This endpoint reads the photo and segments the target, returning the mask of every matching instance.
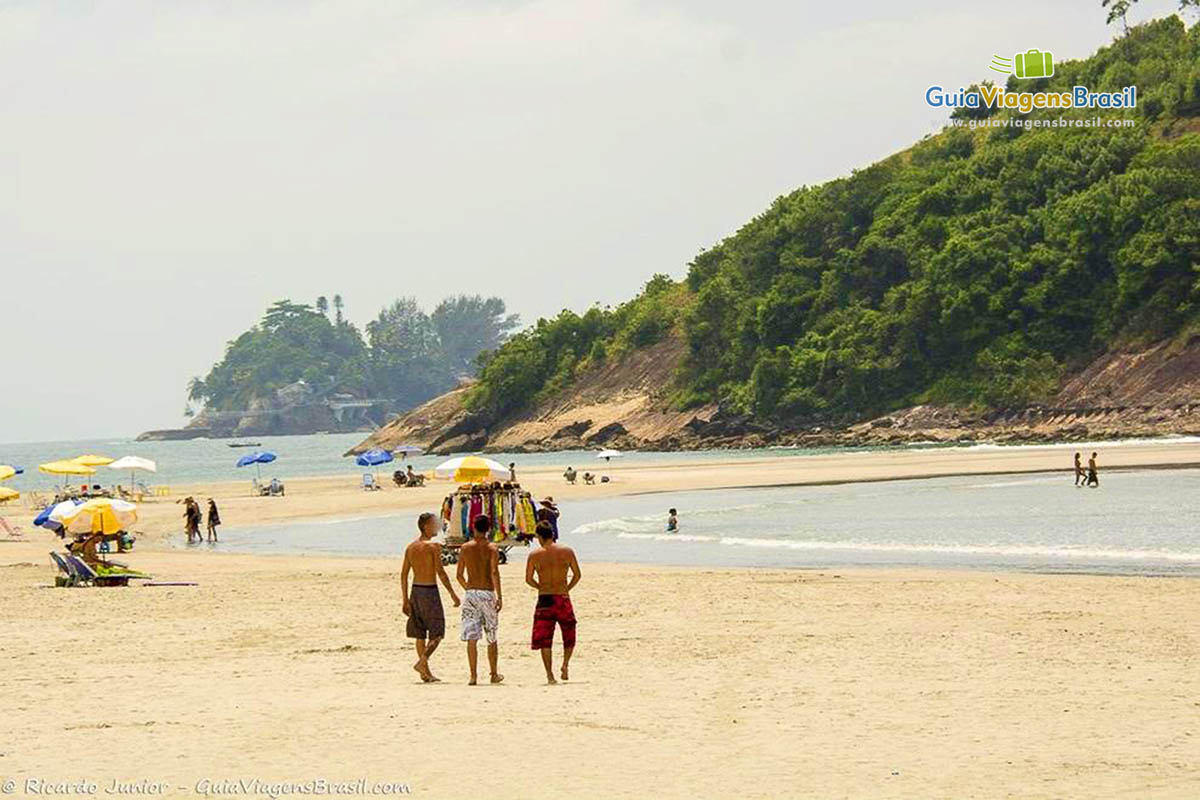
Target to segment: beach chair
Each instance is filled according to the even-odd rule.
[[[270,493],[270,489],[259,482],[257,478],[253,478],[252,481],[252,493],[256,496],[268,496]]]
[[[283,483],[276,478],[272,478],[268,488],[268,494],[271,496],[285,496],[285,488]]]
[[[368,491],[382,490],[382,488],[375,480],[373,473],[364,473],[362,476],[362,489]]]
[[[55,576],[55,587],[69,587],[77,585],[77,578],[73,570],[65,559],[58,553],[51,551],[49,555],[61,573]]]
[[[80,585],[91,585],[99,587],[120,586],[127,586],[131,579],[151,580],[151,576],[128,569],[95,569],[73,553],[64,557],[80,581]]]

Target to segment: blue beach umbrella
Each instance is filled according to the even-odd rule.
[[[379,449],[373,449],[360,454],[356,459],[356,465],[364,467],[374,467],[386,463],[391,462],[395,459],[390,452]]]
[[[67,510],[72,509],[76,506],[82,504],[82,500],[68,500],[56,505],[49,505],[38,514],[33,521],[33,525],[46,528],[62,537],[63,526],[59,519]]]
[[[256,452],[243,456],[237,460],[236,465],[238,468],[251,465],[255,465],[258,476],[261,480],[261,464],[270,463],[276,460],[277,456],[274,452],[268,451]]]

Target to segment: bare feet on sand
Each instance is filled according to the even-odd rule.
[[[568,681],[569,679],[568,667],[566,665],[562,665],[560,673],[561,679],[564,681]]]
[[[431,674],[429,673],[427,665],[420,660],[419,660],[413,665],[413,669],[420,675],[422,682],[431,682],[432,678]]]
[[[552,672],[547,672],[546,676],[548,685],[557,685],[557,682]]]
[[[496,673],[491,675],[490,682],[493,684],[497,684],[501,683],[504,679],[504,675]]]

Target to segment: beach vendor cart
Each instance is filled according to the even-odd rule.
[[[449,460],[435,469],[435,476],[459,481],[458,487],[444,498],[441,509],[443,536],[442,559],[446,565],[457,563],[460,549],[471,535],[471,525],[478,516],[487,515],[493,522],[491,540],[500,550],[499,563],[506,563],[508,550],[516,546],[527,546],[534,537],[537,518],[536,507],[531,494],[514,481],[508,480],[511,474],[508,468],[496,462],[477,456],[468,456]]]

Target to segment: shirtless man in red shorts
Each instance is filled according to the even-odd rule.
[[[556,622],[561,627],[564,651],[560,674],[564,681],[569,679],[568,665],[575,646],[576,622],[569,594],[579,581],[581,576],[579,564],[573,549],[555,543],[553,528],[547,521],[537,523],[536,530],[541,549],[527,557],[526,583],[539,592],[534,616],[531,649],[540,650],[548,684],[556,684],[552,666],[552,649]]]

